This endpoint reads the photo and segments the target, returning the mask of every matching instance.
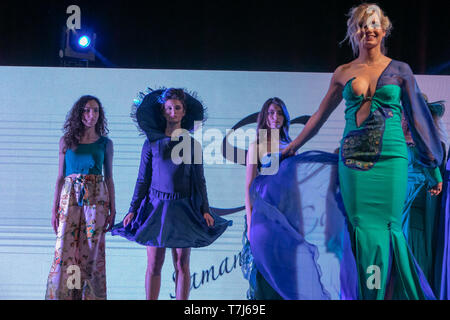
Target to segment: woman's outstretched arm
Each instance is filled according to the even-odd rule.
[[[296,151],[317,134],[320,129],[342,100],[342,85],[337,80],[341,71],[341,67],[337,68],[332,77],[329,88],[318,109],[310,118],[301,132],[282,152],[282,156],[289,155],[294,155]]]

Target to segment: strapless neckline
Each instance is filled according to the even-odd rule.
[[[376,89],[374,93],[371,97],[364,97],[364,94],[357,95],[354,91],[352,86],[351,83],[358,77],[354,77],[350,79],[349,79],[344,86],[343,91],[343,93],[348,85],[352,96],[359,99],[372,99],[376,96],[378,92],[386,87],[392,86],[396,86],[399,87],[398,85],[394,84],[388,84],[381,86],[377,88]]]

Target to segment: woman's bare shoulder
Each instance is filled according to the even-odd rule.
[[[249,145],[248,151],[254,153],[257,149],[257,142],[256,140],[252,142]]]
[[[334,79],[334,81],[338,84],[342,86],[347,82],[354,67],[354,60],[350,62],[349,63],[343,64],[337,67],[333,75]]]
[[[67,148],[66,147],[66,143],[63,135],[59,140],[59,144],[60,152],[66,153],[65,152]]]

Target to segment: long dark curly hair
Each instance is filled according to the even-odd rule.
[[[63,137],[65,144],[65,148],[75,150],[79,144],[80,140],[84,133],[85,127],[82,121],[82,117],[84,110],[85,105],[91,100],[95,100],[99,106],[99,117],[97,122],[95,128],[96,133],[100,136],[106,136],[109,131],[107,127],[107,122],[102,105],[100,101],[97,97],[89,95],[84,95],[77,100],[67,115],[66,120],[63,127],[64,136]]]

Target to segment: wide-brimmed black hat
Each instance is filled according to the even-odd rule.
[[[133,102],[131,116],[133,120],[137,125],[139,130],[143,135],[144,133],[151,142],[165,137],[166,121],[162,114],[162,106],[163,102],[162,97],[167,88],[163,88],[155,90],[148,88],[144,92],[140,92],[137,97]],[[206,109],[203,105],[195,92],[189,92],[183,88],[185,95],[185,115],[181,123],[182,128],[192,132],[197,128],[197,124],[206,122]]]

